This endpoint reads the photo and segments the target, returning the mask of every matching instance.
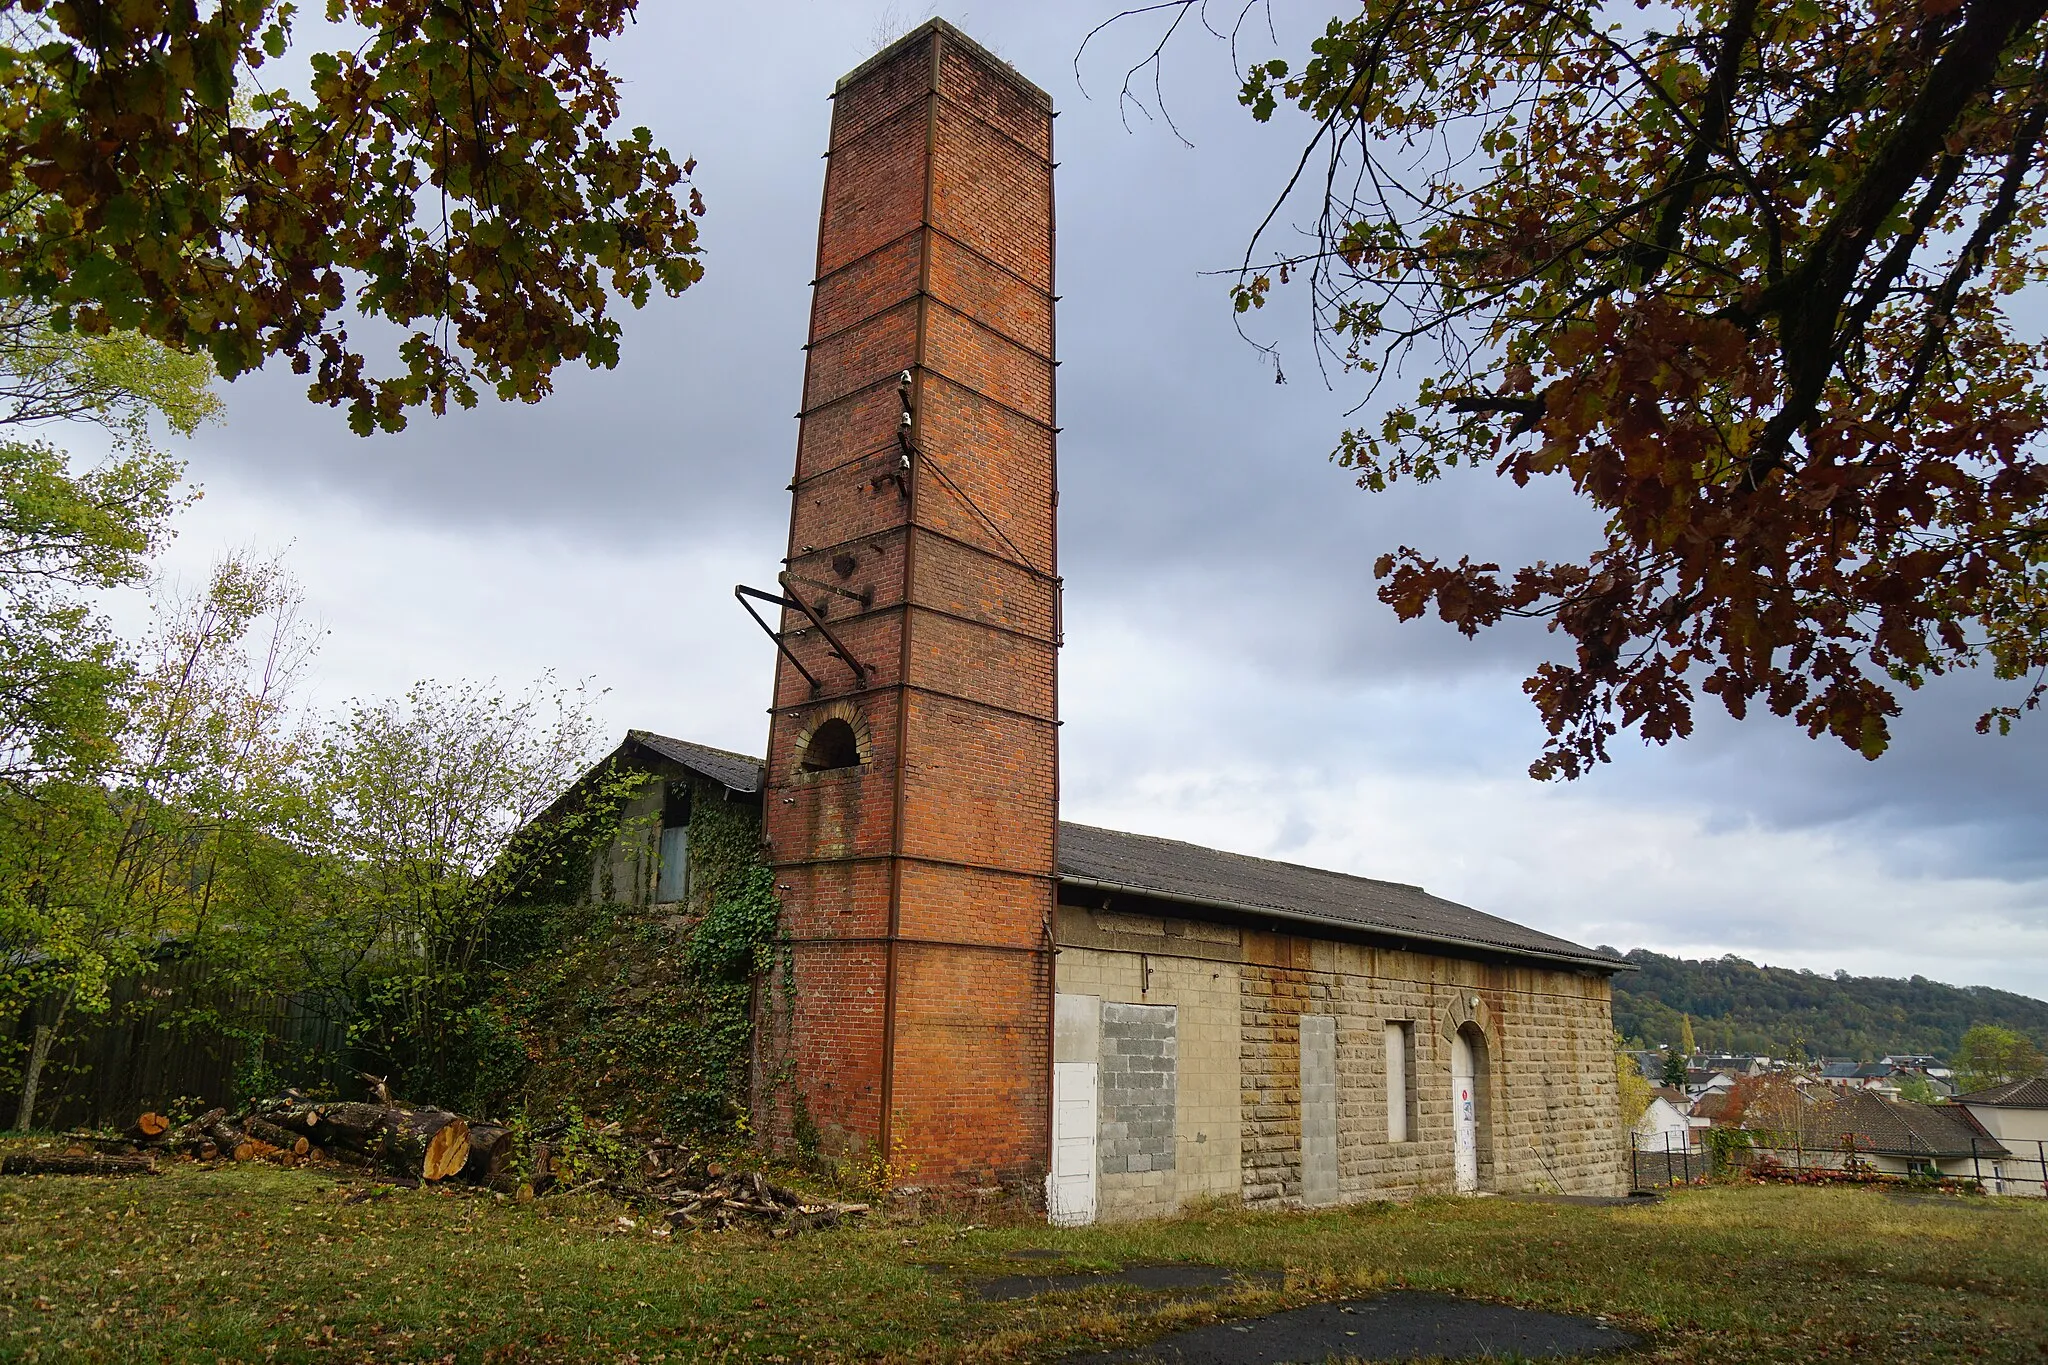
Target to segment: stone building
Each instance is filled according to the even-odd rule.
[[[673,782],[716,783],[723,800],[755,800],[789,942],[786,975],[771,992],[791,1010],[759,1029],[756,1116],[762,1131],[885,1155],[918,1180],[1047,1192],[1055,1218],[1162,1214],[1207,1197],[1318,1204],[1439,1189],[1617,1192],[1627,1152],[1611,1055],[1611,958],[1407,887],[1058,822],[1058,578],[1051,99],[942,20],[930,22],[857,68],[835,91],[784,571],[775,589],[742,589],[742,601],[771,603],[778,655],[764,764],[635,731],[617,757]],[[636,896],[673,895],[680,876],[644,841],[603,863]]]
[[[1314,1205],[1462,1190],[1616,1194],[1624,1187],[1628,1156],[1612,1062],[1610,979],[1616,959],[1402,885],[1064,822],[1059,823],[1050,1059],[1049,1197],[1054,1216],[1074,1221],[1167,1215],[1196,1201],[1232,1197],[1254,1205]],[[634,827],[593,864],[592,891],[656,909],[687,894],[686,840],[663,812],[712,800],[758,809],[767,780],[760,760],[635,730],[607,762],[657,778],[633,805]],[[989,1178],[954,1134],[901,1134],[921,1179],[932,1147],[950,1144],[971,1178]],[[842,1129],[838,1139],[854,1147],[873,1137]],[[957,1007],[977,1008],[971,985]]]

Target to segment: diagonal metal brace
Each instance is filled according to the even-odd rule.
[[[775,644],[778,650],[806,680],[814,694],[822,690],[823,684],[802,662],[788,646],[784,635],[768,623],[751,604],[749,598],[801,612],[821,634],[834,654],[852,669],[858,682],[866,682],[868,669],[850,654],[844,645],[816,613],[793,592],[786,596],[742,585],[735,585],[735,595],[743,607]],[[786,588],[788,575],[779,575]]]
[[[854,673],[857,682],[865,684],[870,670],[855,658],[826,623],[820,614],[809,605],[791,585],[791,575],[785,572],[778,575],[778,580],[788,595],[784,600],[801,612],[821,634],[832,650]]]

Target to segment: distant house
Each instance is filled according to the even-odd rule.
[[[2033,1078],[1956,1096],[1955,1106],[1966,1111],[1974,1122],[2009,1151],[1999,1164],[2000,1193],[2038,1197],[2048,1195],[2048,1079]]]
[[[1798,1128],[1757,1133],[1757,1153],[1805,1169],[1847,1170],[1854,1162],[1880,1174],[1938,1176],[1978,1180],[1991,1192],[2003,1192],[2002,1164],[2012,1153],[1958,1105],[1928,1105],[1901,1101],[1861,1088],[1819,1098],[1799,1116]]]
[[[1733,1089],[1721,1089],[1706,1092],[1691,1101],[1689,1116],[1695,1128],[1732,1126],[1739,1119],[1738,1098]]]
[[[1685,1086],[1686,1093],[1696,1097],[1712,1091],[1732,1090],[1738,1078],[1728,1071],[1699,1067],[1688,1067]]]
[[[1824,1085],[1838,1091],[1872,1091],[1896,1097],[1899,1093],[1902,1079],[1915,1070],[1888,1060],[1872,1063],[1829,1061],[1820,1068],[1817,1079]]]
[[[1855,1081],[1862,1064],[1854,1061],[1830,1060],[1822,1063],[1816,1073],[1816,1079],[1822,1084],[1836,1090],[1847,1090],[1856,1088]]]
[[[1695,1064],[1709,1071],[1723,1073],[1736,1078],[1751,1077],[1764,1074],[1772,1069],[1771,1058],[1748,1054],[1708,1054],[1698,1059]]]
[[[1637,1151],[1666,1151],[1683,1149],[1692,1143],[1688,1098],[1680,1091],[1671,1087],[1658,1087],[1653,1093],[1652,1101],[1632,1130],[1633,1143]]]

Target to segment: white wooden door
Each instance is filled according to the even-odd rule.
[[[1096,1215],[1096,1192],[1099,1064],[1092,1062],[1059,1062],[1054,1067],[1054,1126],[1051,1171],[1048,1177],[1048,1209],[1050,1220],[1057,1225],[1092,1224]]]
[[[1462,1034],[1453,1037],[1451,1047],[1452,1082],[1454,1114],[1454,1165],[1455,1187],[1458,1193],[1475,1193],[1478,1188],[1478,1129],[1473,1056],[1468,1042]]]

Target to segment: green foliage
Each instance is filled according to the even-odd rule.
[[[1957,988],[1918,977],[1907,979],[1820,975],[1807,971],[1759,966],[1732,956],[1714,960],[1686,960],[1636,949],[1625,956],[1638,970],[1615,977],[1614,1004],[1616,1028],[1654,1044],[1678,1041],[1687,1015],[1706,1051],[1874,1060],[1889,1053],[1921,1053],[1952,1058],[1971,1025],[1990,1022],[2034,1038],[2048,1038],[2048,1002],[1986,987]]]
[[[1965,1091],[1979,1090],[2048,1073],[2048,1059],[2031,1039],[2013,1030],[1983,1023],[1970,1029],[1953,1055],[1952,1062],[1959,1085]]]
[[[219,565],[203,591],[158,602],[158,622],[131,683],[123,689],[118,728],[104,737],[110,752],[83,778],[47,777],[0,794],[0,1006],[42,1005],[22,1079],[19,1120],[25,1127],[33,1115],[40,1068],[69,1014],[103,1012],[115,977],[138,973],[160,945],[172,939],[216,949],[241,968],[278,960],[291,951],[264,933],[267,897],[290,898],[306,857],[272,832],[300,809],[293,775],[297,749],[286,727],[287,701],[296,668],[307,656],[308,638],[295,623],[296,589],[276,565],[231,558]]]
[[[2023,0],[1732,0],[1553,5],[1516,0],[1362,0],[1284,39],[1288,61],[1248,51],[1276,33],[1259,7],[1170,0],[1128,8],[1122,18],[1150,29],[1132,74],[1152,68],[1171,35],[1226,30],[1250,116],[1302,130],[1246,188],[1284,187],[1256,221],[1232,295],[1243,318],[1292,275],[1304,282],[1323,354],[1366,376],[1357,398],[1376,420],[1340,436],[1333,453],[1371,491],[1469,468],[1571,488],[1602,532],[1589,554],[1515,565],[1393,545],[1374,563],[1380,598],[1404,621],[1431,613],[1469,635],[1513,619],[1544,618],[1564,641],[1524,682],[1551,736],[1531,775],[1576,778],[1626,729],[1655,744],[1687,736],[1706,697],[1738,719],[1765,710],[1874,759],[1908,696],[1934,675],[1982,664],[2018,687],[1978,725],[2004,727],[2048,696],[2048,401],[2038,309],[2048,289],[2048,207],[2037,174],[2048,139],[2048,16]]]
[[[549,691],[545,683],[519,698],[487,686],[420,683],[402,699],[357,705],[332,725],[308,763],[321,819],[320,854],[348,873],[347,895],[324,930],[336,940],[327,958],[342,970],[328,985],[359,1000],[353,1034],[407,1094],[475,1103],[514,1068],[511,1039],[485,1007],[484,984],[490,979],[489,944],[495,912],[560,872],[559,864],[517,840],[520,831],[542,814],[586,767],[596,732],[587,692]],[[583,829],[592,812],[578,809],[562,816],[568,830]]]
[[[1654,1098],[1652,1089],[1622,1036],[1617,1033],[1615,1037],[1614,1065],[1624,1126],[1632,1127],[1648,1109]]]
[[[647,129],[618,130],[619,88],[597,54],[631,22],[634,0],[333,0],[324,14],[348,30],[338,50],[303,53],[311,74],[298,92],[262,68],[290,51],[297,6],[285,0],[245,0],[202,8],[149,0],[115,6],[0,2],[0,238],[0,275],[6,295],[53,308],[58,332],[140,331],[179,350],[207,354],[229,379],[284,353],[319,402],[346,404],[358,432],[403,427],[408,408],[475,404],[482,385],[507,398],[538,401],[561,363],[616,364],[620,328],[611,301],[643,306],[656,288],[675,295],[700,278],[697,192]],[[398,373],[380,378],[343,323],[353,312],[393,325]]]
[[[509,901],[492,912],[487,961],[470,979],[472,1009],[491,1020],[489,1050],[463,1062],[462,1074],[479,1077],[472,1107],[481,1112],[520,1112],[536,1120],[579,1113],[720,1139],[744,1134],[757,992],[776,960],[781,924],[771,875],[759,860],[758,811],[749,804],[729,802],[716,784],[698,782],[690,805],[691,902],[683,914],[658,918],[644,908],[612,902]],[[588,886],[592,848],[635,838],[638,818],[625,813],[648,779],[643,774],[599,772],[572,792],[570,803],[531,829],[522,855],[579,876],[573,885]]]
[[[1928,1104],[1937,1103],[1942,1097],[1927,1078],[1916,1073],[1908,1073],[1897,1079],[1900,1099],[1913,1103]]]
[[[1687,1056],[1674,1049],[1665,1054],[1662,1071],[1662,1080],[1665,1085],[1681,1089],[1687,1081],[1688,1061]]]

